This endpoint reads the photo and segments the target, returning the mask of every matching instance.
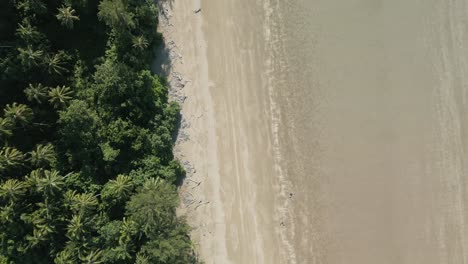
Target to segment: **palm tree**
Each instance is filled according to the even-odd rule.
[[[112,252],[115,254],[117,259],[122,260],[129,260],[133,257],[131,255],[131,251],[130,247],[133,246],[129,243],[125,243],[127,244],[119,244],[117,247],[113,248],[112,247]]]
[[[139,48],[137,49],[143,50],[147,48],[149,44],[145,37],[143,36],[137,36],[139,37],[134,37],[132,43],[133,41],[133,45],[131,45],[135,48]]]
[[[75,257],[69,249],[68,251],[66,247],[64,250],[57,254],[57,255],[54,260],[54,263],[57,264],[72,264],[76,263],[76,261]]]
[[[102,251],[100,250],[93,250],[95,251],[91,251],[87,256],[79,259],[83,262],[80,263],[87,264],[98,264],[103,263],[102,256]]]
[[[149,259],[148,257],[141,254],[137,254],[136,257],[135,264],[150,264]]]
[[[24,154],[15,148],[11,147],[5,147],[0,150],[0,167],[2,167],[5,169],[7,169],[21,166],[23,163],[25,156]]]
[[[0,197],[1,197],[6,200],[13,201],[17,201],[26,192],[27,186],[24,182],[21,182],[15,179],[9,179],[2,184],[0,188]]]
[[[63,66],[65,63],[65,56],[63,52],[60,52],[55,54],[46,56],[44,62],[46,66],[49,73],[51,74],[55,73],[60,75],[64,72],[66,72],[66,68]]]
[[[55,154],[54,148],[52,144],[49,143],[45,145],[41,144],[37,145],[35,149],[28,154],[30,154],[30,158],[29,159],[31,163],[34,167],[44,167],[49,166],[54,163],[56,159]]]
[[[12,223],[14,220],[14,218],[17,214],[16,208],[15,204],[10,203],[10,204],[0,207],[0,223]]]
[[[25,177],[28,185],[33,192],[37,192],[38,190],[39,183],[44,176],[44,170],[42,169],[38,169],[31,171],[30,175]]]
[[[42,193],[46,195],[53,195],[61,191],[63,187],[65,184],[63,177],[59,175],[59,172],[55,170],[45,170],[43,175],[44,177],[40,179],[37,186],[37,190]]]
[[[77,194],[76,190],[68,190],[64,193],[63,198],[63,204],[64,204],[66,208],[71,209],[74,205],[74,201],[75,197]]]
[[[8,119],[14,124],[25,125],[29,124],[33,117],[33,111],[27,106],[23,104],[18,104],[15,102],[12,104],[7,104],[4,110],[4,117]]]
[[[70,240],[75,241],[79,241],[83,240],[85,233],[86,233],[85,226],[80,215],[74,215],[70,221],[67,227],[67,231],[66,235]]]
[[[43,2],[43,1],[32,0],[29,0],[25,1],[15,1],[17,9],[23,11],[24,13],[37,14],[43,14],[47,12],[47,7]]]
[[[76,11],[70,7],[67,7],[63,6],[62,8],[58,8],[58,13],[56,16],[56,18],[60,21],[62,25],[70,29],[72,29],[74,25],[74,21],[80,20],[79,19],[79,17],[75,15]]]
[[[75,194],[72,199],[72,203],[71,207],[74,212],[80,214],[78,215],[83,215],[94,208],[98,205],[98,202],[97,197],[90,193],[84,193],[82,194]]]
[[[149,178],[144,182],[143,187],[144,190],[150,190],[157,189],[165,182],[160,178]]]
[[[39,38],[40,34],[36,29],[35,27],[31,26],[32,25],[28,22],[30,21],[26,21],[22,24],[19,24],[19,26],[17,30],[16,31],[17,34],[20,38],[29,43],[33,42]]]
[[[130,259],[131,259],[130,251],[131,252],[132,251],[133,241],[134,236],[138,233],[138,227],[137,223],[132,220],[127,220],[124,216],[123,221],[120,230],[119,245],[117,248],[113,249],[116,254],[117,254],[118,258],[123,260]]]
[[[27,248],[29,249],[34,248],[39,245],[48,240],[48,234],[49,234],[48,230],[44,229],[33,229],[33,235],[28,235],[26,236],[26,240],[29,242]]]
[[[123,220],[120,230],[121,236],[119,239],[119,243],[125,243],[125,241],[132,237],[136,234],[138,233],[138,226],[136,222],[132,220],[128,220],[128,219],[124,217]]]
[[[48,88],[39,83],[40,84],[32,85],[34,84],[29,84],[29,85],[24,91],[28,100],[32,102],[33,101],[35,101],[40,104],[45,100],[47,96],[47,92]]]
[[[118,199],[118,200],[122,200],[127,198],[131,195],[134,186],[131,177],[124,175],[118,175],[116,179],[114,180],[110,180],[106,185],[104,191],[106,194],[106,196],[109,195]]]
[[[49,93],[49,97],[50,97],[49,101],[55,108],[59,108],[59,107],[68,105],[69,101],[72,99],[72,95],[73,93],[70,87],[62,86],[63,87],[58,86],[55,88],[50,89]]]
[[[0,118],[0,137],[7,137],[12,135],[12,131],[13,125],[10,120],[11,119],[5,118]]]
[[[19,57],[23,65],[25,65],[29,67],[37,65],[44,53],[42,50],[35,50],[30,46],[29,46],[25,48],[18,48],[19,53]]]

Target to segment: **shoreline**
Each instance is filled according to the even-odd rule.
[[[181,123],[174,148],[174,155],[181,163],[186,171],[186,176],[179,191],[181,203],[178,209],[178,214],[187,218],[189,224],[192,228],[191,237],[195,246],[195,252],[204,263],[210,263],[210,258],[215,263],[227,263],[228,256],[225,243],[226,239],[223,225],[219,223],[224,221],[224,212],[220,204],[221,199],[219,192],[221,187],[219,181],[216,132],[213,104],[209,90],[208,67],[206,52],[206,44],[203,37],[202,26],[203,21],[200,15],[190,11],[188,4],[179,7],[185,11],[174,12],[174,3],[164,2],[159,4],[161,16],[159,30],[164,35],[165,48],[169,58],[167,73],[171,99],[179,103],[181,107]],[[189,27],[191,41],[179,39],[187,36],[178,23],[190,19]],[[201,1],[193,1],[193,10],[200,9]],[[207,236],[212,237],[206,240]],[[189,61],[184,60],[189,57]]]
[[[246,21],[235,26],[230,21],[243,13],[239,3],[222,4],[214,1],[202,6],[198,0],[191,2],[170,2],[160,3],[161,18],[159,28],[164,37],[167,62],[165,71],[170,87],[171,98],[181,104],[182,121],[174,150],[175,157],[180,160],[187,172],[186,178],[180,189],[181,204],[179,208],[179,214],[187,217],[189,225],[193,228],[191,235],[200,259],[206,263],[296,263],[295,252],[290,242],[290,233],[294,226],[289,205],[292,186],[285,181],[280,166],[280,145],[278,132],[279,112],[275,108],[271,83],[274,73],[267,70],[271,54],[264,51],[272,45],[266,37],[269,31],[265,22],[265,5],[256,5],[257,10],[245,15]],[[245,36],[239,33],[255,24],[262,25],[253,29],[259,34],[250,33]],[[208,49],[209,44],[224,49]]]

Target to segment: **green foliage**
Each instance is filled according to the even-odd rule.
[[[49,54],[45,57],[44,62],[45,65],[49,74],[56,74],[61,75],[68,70],[65,67],[66,62],[70,59],[68,55],[64,52],[60,51],[54,54]]]
[[[99,5],[99,11],[98,15],[100,19],[104,21],[108,26],[114,29],[122,29],[120,28],[132,29],[135,27],[134,14],[130,12],[128,6],[127,1],[123,0],[102,0]]]
[[[4,109],[4,117],[9,120],[12,124],[17,125],[22,125],[22,126],[26,125],[30,123],[33,117],[33,111],[27,106],[23,104],[17,104],[15,101],[12,105],[8,104]]]
[[[178,196],[175,183],[185,171],[172,155],[173,137],[178,125],[180,107],[175,103],[168,103],[168,93],[164,81],[149,71],[149,60],[153,59],[152,48],[161,37],[156,33],[158,11],[151,0],[102,0],[98,1],[76,0],[14,0],[0,6],[0,14],[5,16],[0,26],[0,32],[7,34],[1,51],[0,70],[0,217],[0,264],[12,263],[39,264],[106,263],[110,264],[157,263],[162,264],[197,263],[188,234],[190,228],[176,214]]]
[[[30,68],[39,64],[40,64],[43,58],[44,53],[43,51],[39,49],[35,49],[31,46],[28,46],[24,48],[18,48],[19,54],[19,58],[23,66]]]
[[[32,26],[28,20],[27,20],[20,24],[19,25],[16,31],[18,37],[24,41],[26,43],[38,43],[38,41],[42,38],[42,34],[37,30],[37,28]]]
[[[16,4],[17,9],[21,11],[24,15],[31,15],[42,14],[46,12],[47,8],[43,1],[39,0],[18,0]]]
[[[58,8],[58,13],[56,16],[56,18],[62,23],[60,24],[70,29],[72,29],[74,25],[74,22],[79,20],[79,18],[76,14],[76,11],[72,8],[68,6],[64,6],[60,8]]]
[[[196,263],[195,257],[190,252],[192,251],[189,240],[190,240],[187,235],[188,229],[185,224],[179,223],[175,223],[174,225],[167,234],[163,234],[153,239],[152,239],[142,246],[140,252],[141,256],[146,256],[148,263],[160,263],[175,264]]]
[[[30,154],[30,158],[29,158],[32,166],[36,168],[45,167],[50,167],[54,165],[56,161],[56,156],[53,145],[49,143],[47,144],[39,144],[28,154]]]
[[[85,101],[76,100],[71,102],[70,106],[65,110],[61,112],[58,122],[60,127],[59,132],[60,137],[58,143],[58,147],[61,154],[62,161],[61,164],[64,168],[76,168],[92,166],[95,162],[99,160],[101,155],[98,145],[97,131],[100,125],[100,122],[96,112],[91,109]]]
[[[16,168],[24,165],[23,161],[25,160],[25,156],[22,152],[17,149],[13,147],[3,147],[0,151],[0,169],[7,169]]]
[[[144,36],[133,37],[133,42],[132,46],[141,50],[145,50],[148,47],[149,43]]]
[[[4,138],[12,135],[12,131],[13,127],[12,120],[8,118],[0,118],[0,138]]]
[[[24,92],[29,102],[34,102],[34,101],[40,104],[47,98],[48,92],[48,88],[39,83],[35,85],[31,84],[24,90]]]
[[[105,184],[103,189],[101,193],[103,200],[107,200],[112,201],[109,203],[115,203],[119,201],[124,201],[130,197],[134,190],[134,186],[132,178],[128,176],[124,175],[118,175],[115,180],[110,180]]]
[[[58,171],[54,170],[48,171],[50,170],[47,170],[43,171],[42,176],[37,183],[37,191],[45,196],[52,196],[57,194],[63,191],[64,184],[64,180],[62,176],[60,176]]]
[[[138,225],[138,229],[142,236],[146,238],[147,242],[141,247],[140,258],[146,259],[151,263],[181,263],[195,263],[194,255],[192,254],[188,236],[187,235],[188,227],[177,218],[175,211],[178,201],[177,193],[173,185],[169,184],[163,180],[151,178],[146,181],[139,192],[133,196],[127,205],[127,215]]]
[[[146,235],[150,237],[158,234],[162,230],[169,227],[175,219],[175,208],[178,203],[178,196],[174,186],[171,185],[162,180],[151,178],[146,181],[140,191],[132,197],[126,207],[128,215],[140,226],[140,230]]]
[[[15,179],[9,179],[2,184],[0,188],[0,197],[8,201],[15,201],[22,197],[21,196],[25,194],[27,186],[24,182],[21,182]]]
[[[98,66],[94,77],[95,81],[95,95],[101,112],[105,115],[104,118],[120,117],[123,119],[129,119],[138,124],[146,124],[150,119],[158,110],[157,99],[153,91],[156,80],[148,70],[136,72],[127,65],[117,61],[113,58],[108,58],[102,65]]]
[[[49,98],[49,102],[56,108],[58,108],[63,107],[68,105],[70,100],[72,99],[72,95],[73,93],[70,87],[62,86],[58,86],[55,88],[50,89],[49,94],[48,92]]]

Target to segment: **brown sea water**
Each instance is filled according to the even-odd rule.
[[[265,37],[270,56],[264,66],[270,70],[268,85],[275,114],[272,127],[277,136],[277,162],[281,165],[280,174],[284,180],[282,190],[289,195],[284,203],[288,210],[281,211],[284,223],[281,228],[289,263],[376,264],[457,264],[468,263],[468,236],[466,224],[468,208],[467,185],[468,109],[468,0],[294,0],[265,1]]]

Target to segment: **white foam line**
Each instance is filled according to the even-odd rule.
[[[263,0],[263,5],[265,12],[264,33],[266,49],[270,54],[266,62],[267,70],[267,83],[269,95],[269,101],[271,121],[271,129],[273,136],[273,148],[276,174],[278,178],[279,186],[280,191],[276,200],[281,205],[275,208],[279,217],[278,221],[287,223],[287,227],[281,226],[277,229],[282,243],[287,255],[284,257],[288,263],[297,264],[297,259],[295,249],[291,241],[295,238],[295,224],[293,214],[291,210],[290,199],[288,199],[288,194],[293,186],[282,168],[283,160],[281,152],[280,137],[279,133],[281,121],[281,112],[275,100],[275,93],[274,84],[278,82],[275,79],[274,62],[273,58],[280,53],[281,45],[280,34],[274,31],[279,29],[275,27],[275,19],[281,20],[281,15],[279,11],[279,1],[272,3],[268,0]]]

